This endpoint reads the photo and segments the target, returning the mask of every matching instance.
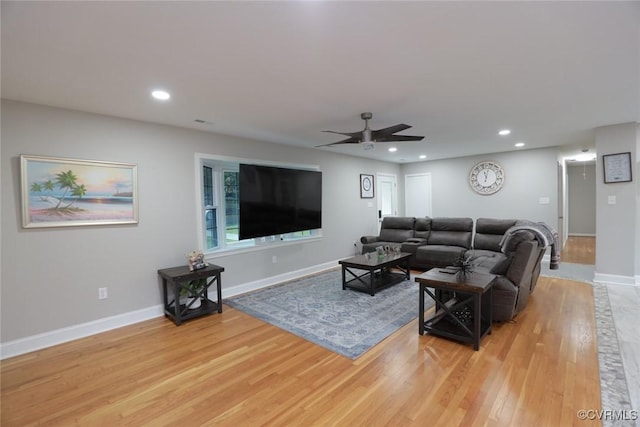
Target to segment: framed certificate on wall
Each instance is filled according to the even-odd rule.
[[[619,153],[615,154],[603,155],[604,177],[604,183],[609,183],[628,182],[632,181],[632,177],[631,152],[626,152],[624,153]]]
[[[360,198],[374,198],[374,192],[373,175],[365,174],[360,174]]]

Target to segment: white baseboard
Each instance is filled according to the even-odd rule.
[[[164,316],[164,309],[162,304],[105,318],[43,333],[0,344],[0,360],[16,356],[78,339],[159,317]],[[338,265],[338,260],[294,271],[229,288],[223,288],[223,303],[225,298],[301,277],[334,268]]]
[[[627,276],[608,274],[604,274],[596,272],[594,274],[594,282],[597,282],[607,284],[617,285],[636,286],[640,286],[640,276]]]
[[[296,279],[308,275],[335,268],[338,266],[338,260],[330,262],[282,274],[235,286],[228,288],[223,288],[223,299],[266,287],[289,280]]]
[[[569,233],[568,236],[571,237],[596,237],[596,234],[580,233]]]
[[[85,323],[59,329],[0,344],[0,359],[11,357],[89,336],[110,330],[158,317],[164,315],[163,305],[157,305],[147,308],[100,319]]]

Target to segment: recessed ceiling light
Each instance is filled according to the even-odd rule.
[[[518,148],[525,146],[525,143],[523,142],[517,142],[516,144],[515,142],[515,147],[519,147]]]
[[[166,100],[170,99],[171,95],[166,91],[162,90],[153,90],[151,94],[155,99],[160,100]]]
[[[387,150],[390,152],[396,152],[397,150],[397,148],[395,147],[391,147]]]
[[[511,130],[507,129],[503,129],[498,132],[499,135],[504,136],[509,135],[511,132]]]
[[[424,155],[420,155],[419,158],[422,159],[426,159],[427,157],[427,156],[423,154]]]

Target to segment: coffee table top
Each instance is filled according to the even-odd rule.
[[[359,266],[363,267],[366,269],[384,266],[388,264],[398,264],[399,261],[403,261],[411,257],[411,253],[397,252],[386,253],[384,257],[379,258],[375,252],[370,252],[368,257],[364,254],[345,259],[339,261],[340,264],[357,268]]]
[[[473,272],[462,275],[457,274],[456,270],[451,268],[434,268],[415,277],[415,281],[433,287],[449,290],[476,293],[483,293],[491,287],[496,276],[488,273]]]

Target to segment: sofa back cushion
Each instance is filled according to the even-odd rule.
[[[473,225],[473,220],[470,218],[449,218],[442,217],[431,219],[431,230],[428,237],[428,245],[442,245],[457,246],[466,248],[470,248],[471,244]]]
[[[429,234],[431,229],[432,219],[428,217],[423,218],[416,218],[415,225],[414,237],[428,239]]]
[[[385,217],[383,220],[380,232],[379,239],[380,241],[393,242],[403,242],[414,237],[414,229],[415,217]]]
[[[477,218],[476,223],[475,234],[473,240],[473,249],[488,250],[496,252],[501,252],[500,243],[505,233],[508,229],[516,224],[516,220],[507,219]]]

